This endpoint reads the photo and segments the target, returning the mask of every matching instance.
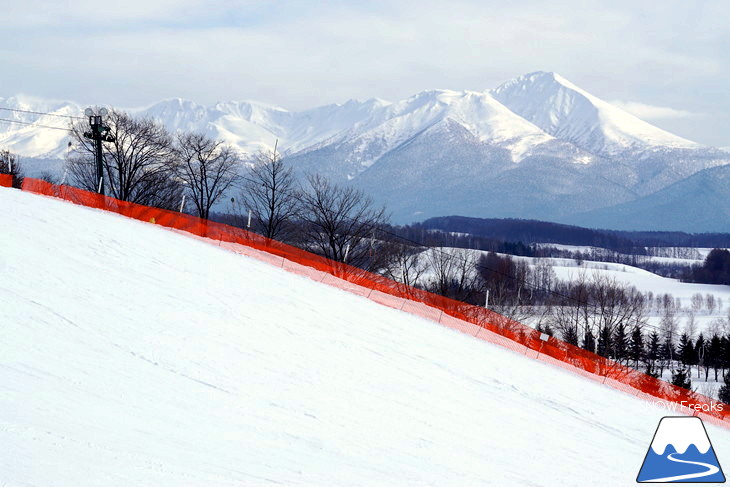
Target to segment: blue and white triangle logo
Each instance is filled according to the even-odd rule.
[[[666,417],[662,418],[656,431],[637,478],[638,483],[670,483],[674,482],[695,483],[724,483],[726,480],[701,419],[696,417]]]

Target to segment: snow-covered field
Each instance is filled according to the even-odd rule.
[[[640,256],[641,259],[664,263],[677,263],[686,265],[701,264],[713,248],[693,247],[651,247],[647,249],[653,255],[644,256]],[[560,244],[546,243],[537,243],[536,246],[541,247],[548,247],[575,252],[580,252],[590,254],[594,252],[609,254],[614,254],[615,252],[601,247]],[[628,254],[621,254],[628,256]]]
[[[527,262],[531,266],[546,262],[553,270],[556,278],[565,281],[575,281],[583,275],[589,280],[596,274],[610,277],[629,286],[633,286],[643,293],[653,293],[654,297],[664,294],[670,294],[675,302],[678,297],[681,308],[675,313],[682,332],[688,318],[688,312],[692,310],[692,296],[698,293],[705,297],[709,294],[715,296],[716,308],[710,312],[706,306],[693,311],[696,329],[696,333],[709,331],[719,321],[728,322],[730,310],[730,286],[720,285],[688,283],[658,275],[640,268],[622,264],[584,260],[579,263],[574,259],[562,258],[541,258],[510,256],[515,260]],[[647,321],[650,326],[658,326],[663,312],[655,306],[648,312]],[[469,252],[476,263],[480,255],[488,253],[483,251],[460,249],[460,253]],[[456,252],[454,248],[438,248],[437,252]],[[425,281],[433,277],[433,273],[428,271],[423,274]],[[705,257],[710,249],[697,249]],[[674,258],[651,257],[655,260],[663,259],[678,260]],[[582,248],[575,246],[571,246],[573,250]],[[428,260],[425,253],[424,261]],[[730,329],[724,329],[726,334]],[[590,247],[583,248],[588,251]]]
[[[553,268],[558,278],[564,280],[570,280],[576,278],[582,271],[590,275],[594,271],[614,277],[618,280],[634,286],[642,292],[651,292],[655,295],[669,293],[675,298],[680,298],[683,307],[690,307],[691,296],[697,293],[706,294],[712,294],[730,304],[730,286],[706,284],[686,283],[675,279],[663,277],[645,270],[628,265],[612,263],[589,261],[583,261],[580,265],[572,259],[565,259],[548,258],[539,260],[547,261]],[[539,259],[530,259],[532,264]]]
[[[539,260],[547,261],[552,267],[558,279],[567,281],[579,278],[581,273],[585,273],[590,279],[594,272],[614,278],[618,281],[637,288],[644,293],[652,292],[656,296],[662,294],[669,294],[681,303],[681,309],[675,314],[680,326],[678,330],[683,331],[689,317],[689,312],[692,308],[692,296],[698,293],[704,296],[709,294],[714,296],[716,301],[723,307],[709,311],[706,306],[693,312],[696,329],[695,334],[710,331],[718,321],[727,321],[730,304],[730,286],[706,284],[686,283],[675,279],[663,277],[645,270],[631,266],[621,264],[587,261],[583,261],[580,266],[572,259],[532,259],[526,258],[533,264]],[[647,321],[650,326],[659,326],[661,319],[662,311],[655,306],[648,312]]]
[[[4,209],[0,242],[0,478],[6,486],[140,486],[385,485],[632,486],[660,417],[673,414],[646,402],[409,315],[154,226],[14,190],[0,189],[0,206]],[[730,465],[730,431],[707,425],[720,464]]]

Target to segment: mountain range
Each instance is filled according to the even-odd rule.
[[[338,182],[357,186],[388,207],[395,223],[407,223],[437,216],[459,215],[471,217],[527,218],[621,230],[730,231],[730,184],[730,151],[700,145],[658,128],[594,96],[553,72],[534,72],[508,81],[494,89],[483,91],[426,90],[397,103],[374,99],[334,104],[296,112],[256,102],[221,102],[208,107],[188,100],[171,99],[129,111],[139,116],[156,118],[172,130],[192,130],[225,140],[247,153],[273,148],[275,140],[299,175],[318,172]],[[49,127],[64,128],[69,120],[58,116],[80,116],[84,107],[70,102],[56,102],[24,96],[0,98],[0,119],[29,123],[25,125],[0,120],[0,145],[24,156],[31,172],[46,168],[58,171],[67,148],[67,133]]]

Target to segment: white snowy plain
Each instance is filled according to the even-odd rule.
[[[617,282],[636,287],[640,291],[646,293],[651,292],[655,295],[666,294],[671,294],[673,298],[679,298],[684,308],[690,308],[692,296],[698,293],[704,295],[711,294],[720,299],[725,303],[730,304],[730,286],[723,285],[691,283],[683,282],[677,279],[664,277],[640,268],[624,264],[587,260],[583,260],[578,263],[575,259],[544,257],[527,257],[510,255],[511,259],[523,261],[532,266],[542,263],[549,265],[555,273],[556,278],[565,281],[577,280],[582,274],[589,280],[596,274],[616,279]],[[661,257],[651,257],[651,261],[672,263],[702,264],[701,260],[684,259]],[[460,249],[457,251],[470,253],[475,260],[489,252],[470,249]],[[456,248],[448,247],[439,247],[437,251],[450,253],[457,252]],[[583,247],[562,245],[558,247],[590,251],[591,247]],[[711,249],[698,248],[697,251],[705,256]],[[725,317],[724,308],[716,311],[715,316]],[[426,278],[432,277],[432,273],[426,272]],[[696,317],[707,316],[701,312]],[[508,255],[499,253],[500,257]]]
[[[13,190],[0,189],[0,207],[4,208],[0,234],[0,481],[7,486],[143,486],[381,485],[610,486],[632,485],[661,416],[674,414],[633,397],[429,322],[155,226]],[[730,465],[730,433],[707,423],[707,429],[721,464]]]

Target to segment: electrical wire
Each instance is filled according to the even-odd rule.
[[[64,118],[76,119],[83,120],[85,117],[67,115],[57,114],[48,112],[44,112],[27,110],[17,109],[6,107],[0,107],[0,110],[7,111],[22,113],[31,114],[52,116]]]
[[[26,122],[8,119],[0,118],[0,122],[4,122],[36,127],[51,129],[67,131],[72,131],[68,128],[56,127],[47,125],[39,124],[32,122]]]

